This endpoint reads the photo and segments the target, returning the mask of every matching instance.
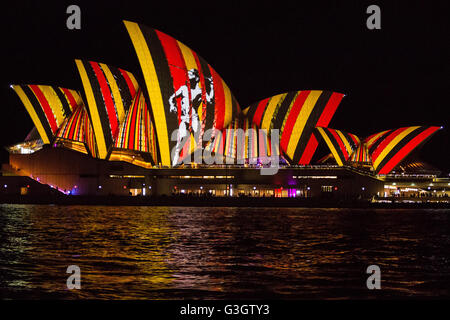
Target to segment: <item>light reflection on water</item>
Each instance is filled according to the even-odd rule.
[[[122,207],[88,206],[0,205],[0,295],[2,299],[30,298],[95,299],[238,299],[369,298],[374,297],[449,296],[450,274],[450,218],[448,210],[394,210],[251,208]],[[371,264],[379,265],[382,272],[382,290],[377,293],[366,288],[366,267]],[[74,264],[81,267],[81,290],[66,289],[67,266]]]

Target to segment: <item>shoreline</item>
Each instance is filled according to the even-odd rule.
[[[48,197],[9,195],[0,196],[0,204],[24,204],[47,205],[64,205],[117,206],[167,206],[190,207],[256,207],[313,208],[361,208],[374,209],[378,208],[387,209],[399,209],[403,208],[420,209],[450,209],[450,203],[430,203],[413,203],[395,202],[391,203],[373,202],[369,200],[365,200],[310,198],[273,198],[227,197],[171,196],[152,197],[150,196],[144,197],[140,196],[136,197],[124,196],[61,196],[59,195]]]

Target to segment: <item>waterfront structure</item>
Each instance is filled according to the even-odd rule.
[[[35,126],[25,141],[9,147],[10,161],[3,171],[35,180],[67,195],[137,195],[206,194],[222,196],[311,197],[317,196],[370,198],[386,196],[385,182],[389,174],[415,149],[441,128],[434,126],[418,126],[383,131],[363,139],[346,131],[327,128],[345,94],[323,90],[306,90],[292,91],[268,97],[242,109],[226,83],[210,65],[194,51],[179,41],[157,30],[132,22],[124,21],[137,55],[143,76],[142,84],[131,72],[102,63],[76,59],[75,63],[81,80],[83,91],[43,85],[12,85],[33,121]],[[315,164],[311,161],[322,140],[332,152],[326,158],[328,163]],[[260,174],[260,168],[267,166],[267,159],[276,159],[277,174],[264,176]],[[10,182],[9,192],[31,193],[30,187],[23,189],[24,179],[13,192]],[[213,154],[220,163],[209,163],[202,157],[205,151]],[[273,144],[273,130],[278,130],[279,144]],[[185,161],[200,152],[196,162]]]

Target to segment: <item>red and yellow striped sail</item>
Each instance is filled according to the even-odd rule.
[[[54,86],[40,85],[13,85],[11,86],[18,95],[35,125],[44,144],[48,144],[52,142],[54,137],[62,123],[71,115],[73,110],[82,102],[81,98],[78,93],[74,90]]]
[[[81,78],[84,90],[84,96],[87,106],[89,117],[91,121],[98,150],[99,158],[105,159],[118,134],[120,126],[134,98],[139,87],[137,82],[133,74],[127,71],[101,63],[90,61],[76,60],[76,64]]]
[[[393,130],[386,131],[378,140],[375,147],[372,152],[369,151],[376,174],[387,174],[409,154],[415,149],[426,141],[436,132],[442,128],[437,126],[412,126],[410,127],[404,127]]]
[[[84,129],[84,120],[87,113],[83,105],[79,105],[74,111],[70,117],[64,121],[64,122],[57,132],[56,137],[58,138],[81,142],[83,143],[85,142]]]
[[[270,134],[270,129],[280,129],[280,147],[289,162],[293,164],[309,164],[317,148],[318,144],[317,139],[313,133],[315,127],[326,127],[329,123],[344,95],[344,94],[326,91],[316,90],[307,90],[303,91],[296,91],[280,94],[260,101],[252,105],[245,111],[249,120],[259,128],[266,129]]]
[[[360,163],[371,163],[371,158],[366,144],[362,142],[352,154],[350,160],[350,161]]]
[[[85,142],[90,153],[94,158],[99,158],[99,154],[93,128],[89,117],[87,111],[86,111],[84,115],[84,126]]]
[[[373,153],[373,152],[383,140],[386,137],[393,131],[391,130],[385,130],[371,135],[368,137],[364,139],[364,142],[368,148],[369,154]]]
[[[194,51],[179,41],[159,31],[134,22],[124,21],[125,25],[135,49],[144,78],[157,136],[159,161],[164,166],[172,166],[171,151],[178,142],[170,139],[173,131],[181,126],[181,122],[185,122],[189,134],[193,134],[196,127],[194,118],[198,117],[199,125],[199,135],[200,139],[207,129],[223,130],[240,111],[239,105],[227,85],[215,70],[201,57]],[[186,156],[188,152],[197,147],[194,141],[185,146],[180,157]],[[189,77],[189,72],[193,71],[198,74],[198,79],[194,82]]]
[[[144,96],[141,90],[139,90],[134,99],[121,126],[118,136],[115,142],[115,148],[131,150],[141,152],[150,153],[155,160],[156,158],[156,140],[154,128]]]
[[[80,104],[74,111],[70,117],[66,119],[59,129],[56,135],[56,139],[59,141],[67,141],[71,143],[64,143],[63,146],[80,152],[87,153],[88,150],[93,157],[98,157],[95,139],[94,139],[92,126],[86,109],[84,105]]]
[[[356,135],[339,130],[329,128],[321,127],[316,127],[317,131],[326,143],[333,155],[338,165],[342,166],[347,161],[348,161],[353,152],[356,150],[360,142],[360,140]]]

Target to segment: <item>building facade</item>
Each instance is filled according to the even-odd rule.
[[[262,99],[242,109],[224,80],[203,58],[183,43],[160,31],[133,22],[123,21],[139,61],[141,73],[137,76],[125,70],[94,61],[76,59],[75,64],[81,80],[82,91],[47,85],[11,85],[25,107],[35,126],[25,141],[9,147],[10,156],[9,173],[26,177],[67,195],[127,195],[138,196],[190,194],[220,196],[285,197],[342,197],[370,198],[386,196],[386,177],[410,154],[442,127],[436,126],[414,126],[382,131],[364,138],[347,132],[328,127],[345,94],[324,90],[301,90],[282,93]],[[328,163],[313,163],[312,159],[320,143],[326,144],[331,153],[325,157]],[[278,169],[271,175],[261,174],[261,169],[267,166],[268,161]],[[186,161],[189,157],[201,153],[195,162]],[[212,155],[219,162],[210,162],[205,154]]]

